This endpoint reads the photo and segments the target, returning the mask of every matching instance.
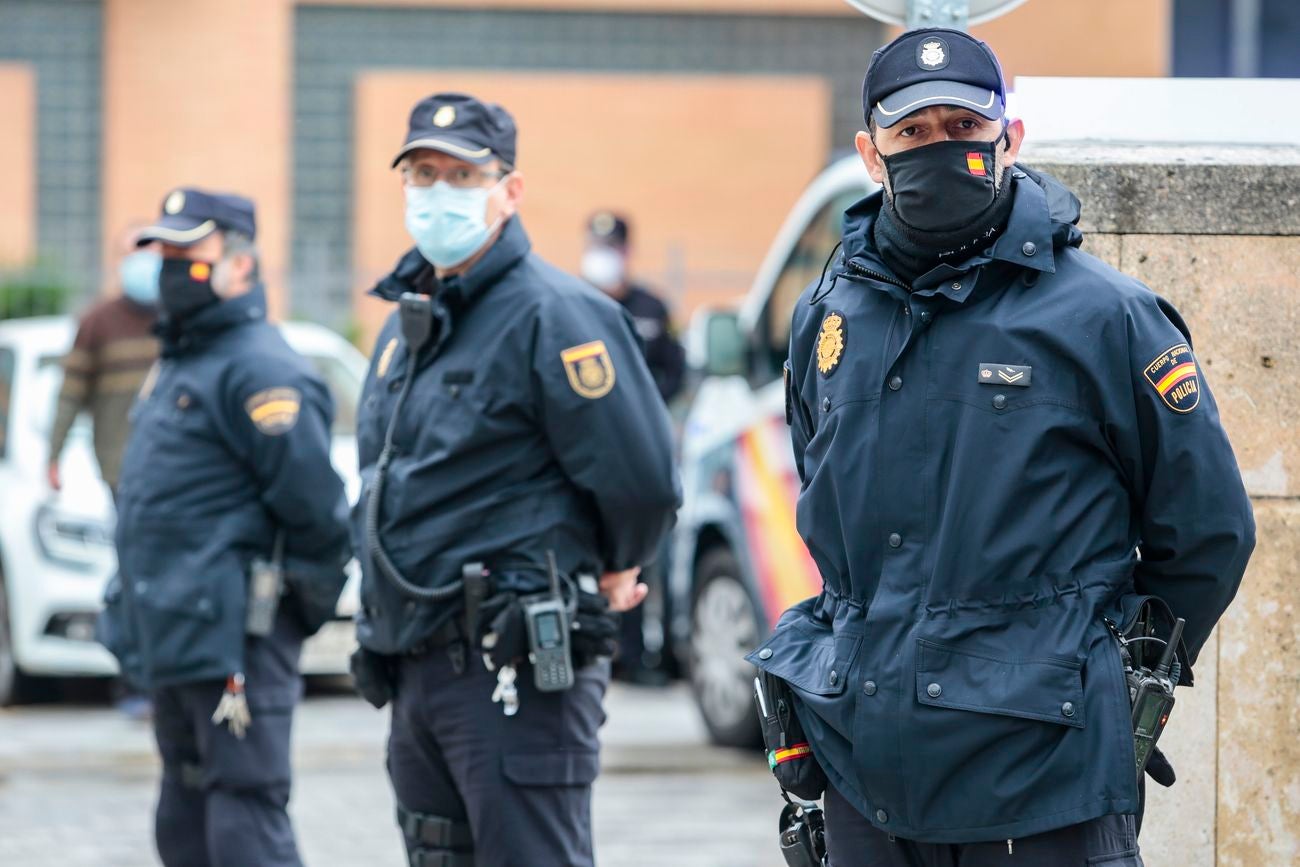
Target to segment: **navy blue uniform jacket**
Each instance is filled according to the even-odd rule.
[[[873,245],[871,226],[883,201],[877,192],[846,213],[842,254],[822,284],[807,290],[793,312],[789,391],[794,451],[802,483],[796,523],[825,582],[822,594],[787,611],[754,663],[790,681],[815,754],[838,790],[880,829],[923,842],[970,842],[1016,838],[1139,807],[1129,702],[1117,648],[1102,619],[1125,620],[1143,593],[1158,596],[1187,621],[1185,643],[1190,663],[1238,588],[1255,537],[1252,511],[1211,393],[1192,356],[1190,335],[1175,309],[1148,289],[1079,249],[1078,200],[1052,178],[1017,170],[1010,223],[991,248],[955,267],[940,265],[907,289],[897,284]]]
[[[373,292],[389,301],[408,291],[432,295],[434,334],[418,355],[417,372],[394,434],[395,448],[382,498],[380,535],[388,553],[409,581],[430,588],[454,582],[467,562],[485,562],[503,589],[534,590],[545,586],[546,549],[553,549],[562,572],[621,570],[649,562],[674,521],[680,496],[667,412],[645,364],[630,318],[613,300],[534,255],[519,217],[515,217],[472,270],[439,283],[418,250],[411,250]],[[417,645],[459,608],[460,599],[430,604],[408,600],[375,569],[365,543],[365,510],[376,465],[410,359],[395,310],[381,331],[362,396],[357,435],[363,486],[352,527],[363,568],[362,611],[358,618],[360,643],[378,653],[399,653]]]
[[[331,396],[323,382],[264,317],[265,299],[260,287],[245,295],[202,310],[178,330],[163,330],[162,358],[136,403],[118,491],[117,547],[120,571],[107,588],[100,637],[132,679],[149,688],[216,679],[244,670],[246,600],[249,563],[256,557],[270,558],[277,529],[285,530],[286,582],[291,593],[282,604],[317,618],[330,614],[346,579],[343,568],[350,555],[345,490],[330,461]]]

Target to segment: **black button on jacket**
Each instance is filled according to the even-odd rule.
[[[753,662],[793,683],[810,743],[834,784],[859,810],[893,834],[926,842],[969,842],[1018,838],[1139,807],[1129,702],[1117,648],[1102,619],[1124,621],[1144,593],[1158,596],[1187,621],[1185,648],[1193,659],[1238,587],[1255,538],[1252,513],[1233,454],[1184,323],[1169,303],[1080,249],[1078,200],[1052,179],[1030,172],[1016,182],[1009,224],[992,249],[955,267],[940,264],[908,290],[894,283],[873,244],[871,226],[882,204],[879,193],[855,205],[846,215],[842,255],[820,286],[809,287],[794,312],[790,354],[793,449],[802,482],[796,523],[824,580],[824,593],[788,611]],[[877,693],[845,689],[870,677]]]

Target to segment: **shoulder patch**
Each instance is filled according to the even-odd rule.
[[[561,351],[561,357],[570,386],[576,393],[585,398],[594,399],[602,397],[611,391],[615,383],[615,370],[607,348],[602,340],[597,340]]]
[[[245,402],[245,409],[258,431],[269,436],[281,435],[291,430],[295,425],[299,415],[301,403],[301,394],[297,389],[290,387],[279,387],[262,390],[256,393]]]
[[[380,356],[376,366],[376,378],[380,379],[384,378],[388,370],[398,344],[398,338],[392,337],[384,348]]]
[[[817,345],[817,365],[819,373],[825,377],[831,375],[837,367],[846,344],[846,337],[844,316],[841,312],[833,311],[824,318],[819,333]]]
[[[1150,362],[1144,370],[1144,377],[1169,409],[1184,414],[1192,412],[1199,405],[1200,387],[1199,371],[1188,343],[1179,343],[1167,349]]]

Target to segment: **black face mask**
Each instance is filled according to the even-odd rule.
[[[180,258],[164,258],[159,277],[159,303],[163,312],[170,317],[184,319],[207,307],[220,302],[211,285],[211,275],[214,266],[210,263]]]
[[[966,141],[944,141],[882,157],[887,173],[893,209],[906,225],[921,232],[947,233],[976,226],[998,197],[995,182],[996,149],[1002,137],[992,142]]]

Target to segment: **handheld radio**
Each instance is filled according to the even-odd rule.
[[[540,692],[555,692],[570,688],[575,681],[570,644],[570,614],[560,589],[559,573],[553,551],[547,551],[550,592],[523,597],[520,601],[524,611],[529,643],[529,660],[533,665],[535,685]]]
[[[1126,672],[1132,706],[1132,716],[1137,774],[1141,775],[1159,738],[1163,732],[1175,703],[1174,690],[1178,677],[1170,673],[1185,624],[1184,618],[1177,618],[1167,643],[1155,668],[1150,670],[1135,664],[1130,665]]]

